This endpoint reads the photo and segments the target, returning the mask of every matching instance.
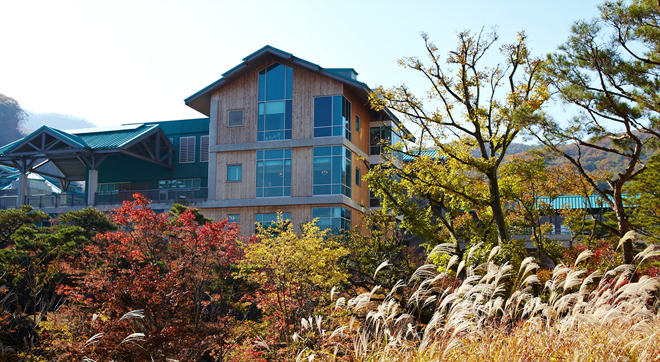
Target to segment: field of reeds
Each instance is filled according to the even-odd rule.
[[[494,248],[487,262],[469,267],[470,255],[464,262],[452,257],[447,273],[439,273],[436,264],[422,265],[409,281],[399,283],[401,287],[413,285],[410,295],[400,296],[393,290],[378,302],[373,302],[374,296],[380,296],[378,288],[350,299],[338,298],[335,302],[336,309],[347,313],[347,322],[332,331],[324,331],[324,317],[317,317],[302,321],[302,329],[307,339],[315,339],[317,348],[301,348],[296,359],[300,361],[505,361],[660,361],[660,280],[656,277],[643,276],[637,279],[635,266],[660,254],[651,246],[636,256],[634,265],[622,265],[611,270],[588,272],[584,267],[586,260],[594,254],[588,250],[581,253],[571,265],[558,264],[544,285],[539,285],[536,272],[538,267],[530,256],[515,271],[507,262],[500,266],[492,260],[500,249]],[[453,286],[441,287],[452,274],[461,276]],[[439,245],[432,253],[449,253],[452,245]],[[402,296],[408,302],[401,308]],[[419,317],[426,312],[427,318]]]

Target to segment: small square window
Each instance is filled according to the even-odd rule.
[[[227,218],[229,223],[234,223],[239,224],[239,214],[230,214],[226,216],[228,217]]]
[[[360,132],[360,119],[359,115],[356,114],[355,119],[355,130],[358,132]]]
[[[242,109],[240,110],[230,110],[228,113],[228,126],[231,127],[243,126],[243,111]]]
[[[241,181],[242,169],[242,165],[228,165],[227,168],[227,182],[237,182]]]
[[[357,167],[355,170],[355,182],[356,186],[360,186],[361,180],[361,176],[360,171]]]

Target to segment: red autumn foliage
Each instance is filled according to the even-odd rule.
[[[234,286],[230,268],[241,255],[237,245],[238,229],[225,220],[198,225],[190,209],[177,216],[156,213],[148,207],[149,201],[139,194],[134,194],[135,202],[126,202],[112,213],[112,220],[119,226],[118,230],[98,236],[93,244],[86,246],[81,256],[71,263],[71,270],[78,277],[75,286],[60,287],[60,292],[66,295],[71,303],[68,312],[70,316],[79,315],[81,322],[76,332],[84,336],[66,348],[68,354],[77,357],[87,357],[97,360],[164,360],[168,358],[184,361],[194,361],[203,356],[212,359],[221,359],[236,341],[232,333],[238,314],[232,308]]]

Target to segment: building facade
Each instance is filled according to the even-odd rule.
[[[399,121],[387,110],[376,112],[369,105],[368,96],[371,90],[357,79],[357,74],[353,69],[339,68],[326,69],[277,49],[267,46],[244,58],[241,64],[223,74],[222,78],[185,100],[186,104],[210,118],[209,135],[209,199],[201,205],[205,215],[218,219],[228,218],[238,223],[243,231],[253,231],[255,222],[271,222],[279,211],[296,226],[319,217],[319,226],[345,230],[358,223],[365,207],[369,207],[369,189],[361,177],[367,173],[375,140],[371,136],[372,127],[380,132],[381,127],[396,127]]]

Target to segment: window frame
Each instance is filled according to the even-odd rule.
[[[233,128],[234,127],[240,127],[244,126],[244,109],[232,109],[227,111],[227,127]],[[241,113],[241,118],[240,116],[241,121],[240,124],[231,125],[231,113],[234,112],[238,112],[240,111]]]
[[[355,169],[355,185],[357,186],[361,186],[361,173],[359,168],[357,166]]]
[[[313,138],[318,138],[342,136],[343,137],[350,141],[352,140],[351,136],[352,132],[351,131],[352,123],[351,119],[352,115],[352,103],[342,94],[339,95],[317,96],[313,98],[312,120],[313,126]],[[320,101],[325,98],[330,98],[330,125],[317,126],[316,110],[317,104],[317,100]],[[330,135],[317,135],[317,130],[325,129],[330,128]],[[335,120],[336,116],[335,111],[340,113],[337,119],[340,123],[335,125]],[[335,134],[337,129],[341,129],[341,134]]]
[[[291,197],[292,171],[292,148],[286,148],[282,149],[276,149],[256,150],[256,173],[255,198],[266,198],[287,197]],[[282,186],[266,186],[267,176],[266,170],[267,164],[266,166],[267,161],[282,161]],[[267,189],[276,189],[278,188],[282,188],[281,195],[269,196],[265,196]],[[274,152],[282,151],[282,158],[276,157],[271,157]]]
[[[195,158],[196,144],[196,136],[187,136],[185,137],[180,137],[179,142],[179,164],[195,163],[196,157]],[[188,157],[183,161],[184,151],[183,153],[184,147],[184,139],[186,144],[186,150],[185,155]],[[189,142],[192,138],[192,144]],[[192,154],[192,161],[190,155],[190,154]]]
[[[210,156],[210,136],[206,135],[204,136],[200,136],[200,162],[209,162]]]
[[[242,164],[228,164],[226,169],[227,173],[227,178],[226,182],[232,182],[230,183],[238,182],[242,182]],[[230,168],[238,168],[239,172],[238,173],[238,179],[236,179],[230,180]]]
[[[292,98],[293,68],[280,63],[272,63],[258,72],[258,88],[257,129],[257,142],[285,140],[292,140]],[[268,73],[277,68],[278,65],[284,67],[284,73],[282,98],[269,98],[268,92],[269,88],[273,91],[276,89],[270,87],[268,83]],[[269,104],[276,107],[277,103],[283,103],[283,128],[270,129],[267,124]],[[277,134],[281,135],[281,138],[270,138]]]
[[[336,145],[332,146],[322,146],[313,148],[312,193],[313,196],[326,195],[344,195],[351,198],[352,191],[352,153],[349,149],[342,145]],[[323,176],[324,179],[329,179],[330,183],[317,179],[318,172],[323,173],[322,163],[316,160],[322,158],[330,158],[329,173]],[[337,167],[341,175],[336,176]],[[329,188],[329,192],[320,191]],[[335,182],[338,177],[340,182]],[[326,149],[330,149],[329,153]],[[326,167],[329,165],[323,165]]]

